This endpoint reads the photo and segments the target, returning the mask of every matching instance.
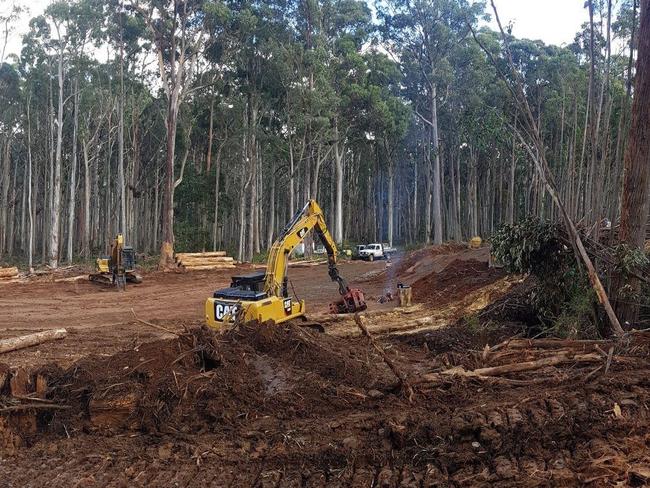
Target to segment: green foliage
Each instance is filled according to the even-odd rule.
[[[268,251],[258,253],[254,254],[252,261],[253,263],[262,264],[266,264],[268,260]]]
[[[557,238],[557,223],[543,222],[535,218],[529,218],[514,225],[504,224],[491,236],[492,251],[497,260],[502,263],[509,272],[520,273],[532,273],[543,276],[556,270],[564,265],[567,259],[567,251]]]
[[[511,272],[531,274],[536,278],[537,286],[531,293],[530,302],[535,310],[535,314],[552,334],[566,336],[593,336],[598,327],[597,299],[584,272],[577,264],[572,250],[563,244],[558,236],[558,224],[530,218],[514,225],[502,225],[491,237],[493,255]]]
[[[579,287],[573,287],[567,294],[567,299],[559,315],[554,321],[551,331],[556,336],[566,338],[593,338],[598,336],[598,330],[596,326],[599,320],[597,315],[595,306],[596,298],[595,293],[591,288]]]
[[[471,333],[476,333],[480,330],[481,326],[480,319],[477,313],[475,313],[465,316],[463,321],[465,325]]]
[[[614,248],[614,252],[616,259],[616,269],[628,274],[639,269],[647,268],[650,264],[650,260],[646,254],[642,249],[632,248],[625,244],[619,244]]]

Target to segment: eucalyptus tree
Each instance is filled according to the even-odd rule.
[[[153,45],[157,61],[160,81],[167,100],[166,119],[166,155],[163,200],[162,235],[162,244],[160,256],[160,266],[165,267],[173,265],[174,217],[175,150],[179,110],[194,80],[194,74],[200,53],[206,42],[208,28],[206,18],[209,11],[203,8],[207,1],[173,0],[158,1],[150,0],[127,0],[126,7],[137,13],[147,27],[148,39]]]
[[[433,241],[439,245],[443,239],[441,169],[438,114],[439,108],[439,88],[447,86],[452,76],[452,69],[448,57],[454,47],[467,39],[469,32],[468,24],[472,25],[476,23],[484,7],[482,2],[470,3],[464,0],[388,0],[380,14],[383,21],[382,33],[389,50],[399,59],[405,73],[405,83],[414,111],[428,130],[428,142],[430,150],[425,152],[426,187],[425,222],[425,240],[430,243],[431,235],[431,227],[433,223]]]
[[[0,255],[5,254],[12,246],[8,243],[14,238],[8,230],[9,209],[10,205],[9,196],[11,181],[12,143],[17,131],[16,123],[21,108],[20,78],[14,67],[3,62],[0,66],[0,105],[4,108],[0,114],[0,223]]]

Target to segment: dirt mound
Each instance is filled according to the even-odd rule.
[[[447,254],[453,254],[465,249],[468,247],[462,243],[450,242],[439,245],[426,247],[409,253],[395,263],[395,272],[400,275],[407,274],[413,271],[425,261],[434,257]]]
[[[472,260],[454,260],[440,273],[432,273],[414,282],[412,286],[414,299],[419,302],[426,302],[441,306],[461,299],[469,293],[494,282],[507,275],[502,269],[489,268],[486,262],[470,259]]]
[[[250,419],[274,413],[280,416],[305,415],[343,403],[347,405],[365,397],[364,390],[389,385],[384,368],[368,367],[368,352],[352,343],[344,344],[330,337],[291,325],[278,326],[264,325],[244,325],[221,336],[203,326],[175,339],[146,343],[108,357],[91,356],[79,361],[65,371],[52,366],[40,369],[33,374],[46,378],[51,390],[47,401],[66,406],[65,410],[40,415],[39,422],[50,433],[68,435],[74,432],[136,430],[152,433],[181,430],[195,432],[237,425],[243,418]],[[341,397],[344,390],[350,394],[345,398]]]
[[[9,486],[92,486],[491,486],[572,486],[646,483],[650,458],[650,417],[644,405],[650,404],[650,338],[641,334],[630,337],[627,343],[517,340],[486,351],[461,349],[477,340],[452,329],[437,336],[439,351],[424,353],[420,343],[415,348],[405,343],[383,342],[383,348],[416,388],[412,404],[395,390],[395,379],[364,339],[340,339],[291,326],[247,325],[221,335],[202,327],[173,339],[140,344],[112,356],[88,357],[65,371],[55,368],[38,371],[50,382],[44,398],[37,401],[28,395],[13,402],[47,403],[45,410],[1,412],[0,441],[9,459],[0,459],[0,474]],[[494,376],[460,374],[480,368],[510,365],[552,357],[566,353],[567,361],[555,366]],[[588,354],[589,362],[580,362],[572,356]],[[31,417],[39,422],[31,426],[25,423]],[[452,367],[459,374],[446,374]]]

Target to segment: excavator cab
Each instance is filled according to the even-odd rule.
[[[205,316],[207,325],[214,328],[221,328],[224,324],[239,319],[245,321],[257,320],[259,322],[273,321],[277,324],[298,318],[304,318],[305,310],[305,301],[289,296],[287,270],[289,257],[294,248],[304,240],[309,231],[313,229],[320,238],[328,254],[329,275],[332,281],[337,282],[342,299],[329,306],[332,313],[347,313],[365,310],[366,306],[362,290],[351,289],[339,274],[336,264],[337,248],[325,224],[322,211],[314,200],[310,200],[301,211],[297,213],[275,242],[270,251],[266,271],[233,277],[230,287],[215,291],[205,304]]]
[[[142,283],[142,277],[136,271],[136,258],[135,251],[132,247],[124,245],[124,239],[122,234],[117,234],[111,245],[111,255],[97,258],[96,263],[96,272],[89,275],[90,281],[101,283],[115,285],[120,290],[125,290],[126,282],[137,283]]]
[[[230,287],[215,291],[214,298],[250,300],[255,301],[268,297],[264,291],[265,277],[265,272],[258,272],[253,274],[233,276]]]

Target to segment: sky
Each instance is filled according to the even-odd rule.
[[[495,0],[503,26],[513,22],[513,34],[518,37],[536,40],[540,39],[546,43],[559,45],[571,43],[581,24],[588,20],[588,12],[583,6],[585,0]],[[14,23],[15,30],[11,35],[7,45],[6,54],[19,54],[21,47],[21,38],[28,30],[29,19],[42,13],[51,0],[0,0],[0,14],[6,14],[11,8],[12,4],[29,5],[29,15],[23,14],[19,20]],[[496,24],[493,19],[491,26],[496,29]]]

